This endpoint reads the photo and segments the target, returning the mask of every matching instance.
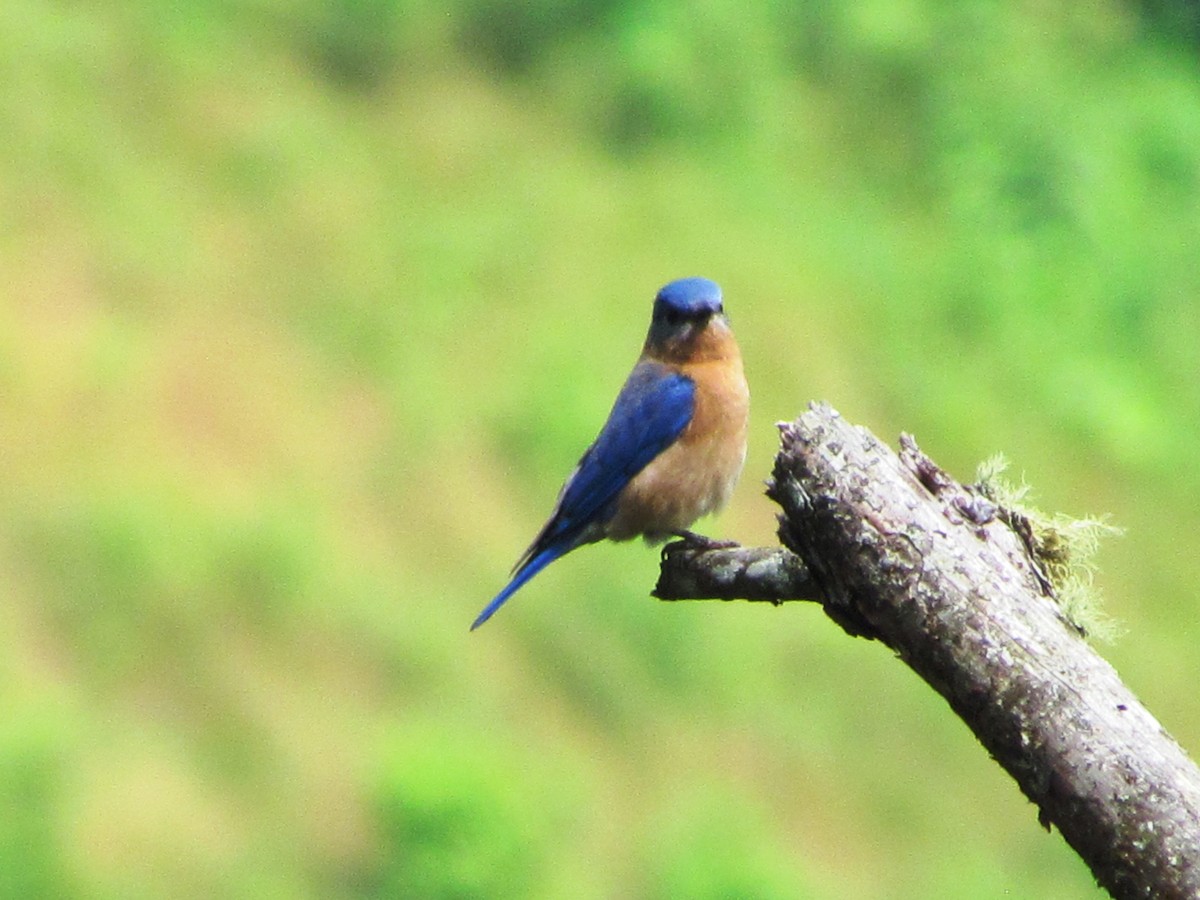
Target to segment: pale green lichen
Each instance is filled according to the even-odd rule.
[[[1047,514],[1029,502],[1030,488],[1023,480],[1018,485],[1003,477],[1009,463],[1000,453],[981,463],[977,470],[975,488],[1000,507],[1000,515],[1025,542],[1033,559],[1037,563],[1065,617],[1082,633],[1112,643],[1123,631],[1117,622],[1103,611],[1100,593],[1094,583],[1096,554],[1102,539],[1120,535],[1122,530],[1108,523],[1105,517],[1074,518],[1060,513]]]

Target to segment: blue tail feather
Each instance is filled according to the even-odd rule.
[[[470,630],[473,631],[483,624],[522,586],[545,567],[571,549],[570,545],[549,547],[538,553],[521,566],[507,585],[483,610],[472,624]]]

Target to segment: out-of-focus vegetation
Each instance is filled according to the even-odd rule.
[[[479,634],[466,629],[548,511],[560,482],[600,423],[640,344],[654,290],[672,277],[702,273],[723,284],[754,392],[753,441],[742,488],[712,533],[769,543],[774,512],[759,490],[775,448],[773,424],[821,397],[889,439],[904,428],[961,477],[998,449],[1033,482],[1043,507],[1109,514],[1128,534],[1102,551],[1098,584],[1127,633],[1104,652],[1187,749],[1200,752],[1196,585],[1200,580],[1200,63],[1185,4],[802,3],[327,0],[121,4],[6,0],[0,25],[0,896],[113,897],[1096,897],[1089,874],[933,693],[877,645],[847,638],[813,608],[651,602],[657,554],[637,545],[590,547],[541,575]]]

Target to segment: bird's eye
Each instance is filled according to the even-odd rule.
[[[674,327],[679,325],[685,320],[683,314],[677,310],[673,309],[667,309],[665,312],[665,320],[668,325]]]

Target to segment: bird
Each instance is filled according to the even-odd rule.
[[[691,277],[670,281],[655,295],[650,325],[640,356],[619,393],[603,427],[563,485],[551,515],[512,569],[510,580],[473,621],[471,632],[486,622],[518,589],[551,563],[579,547],[605,539],[625,541],[642,535],[650,545],[675,536],[701,546],[727,546],[686,530],[700,517],[719,510],[728,502],[744,464],[749,411],[749,393],[739,349],[726,316],[720,287],[708,278]]]

